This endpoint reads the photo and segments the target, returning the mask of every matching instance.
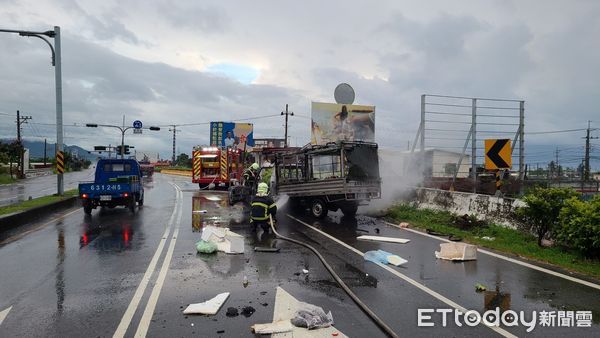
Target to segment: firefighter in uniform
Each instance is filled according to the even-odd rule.
[[[259,167],[258,163],[253,163],[252,165],[243,172],[244,186],[251,187],[253,187],[254,183],[258,178],[258,172],[260,167]]]
[[[273,221],[275,221],[277,207],[273,200],[273,198],[268,195],[268,185],[262,181],[258,186],[256,195],[252,197],[251,208],[251,223],[253,224],[253,228],[256,228],[260,224],[264,231],[268,231],[270,227],[269,222],[269,215],[273,216]]]

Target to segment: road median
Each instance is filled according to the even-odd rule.
[[[7,206],[0,207],[0,231],[7,230],[47,216],[59,211],[70,208],[76,205],[78,200],[76,189],[65,192],[65,196],[46,196],[22,202]]]

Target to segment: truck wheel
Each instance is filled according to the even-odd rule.
[[[92,206],[88,204],[87,204],[83,206],[84,212],[85,214],[90,215],[91,215],[92,210]]]
[[[131,199],[130,197],[128,208],[129,206],[129,210],[133,213],[135,213],[135,208],[136,206],[135,199],[133,196]]]
[[[314,217],[319,218],[323,218],[327,217],[328,209],[325,203],[320,199],[315,199],[312,201],[311,208],[311,212]]]
[[[341,211],[343,212],[344,216],[353,217],[357,214],[358,205],[353,203],[351,204],[345,205],[340,207]]]

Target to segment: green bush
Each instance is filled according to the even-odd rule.
[[[572,198],[566,201],[564,206],[561,211],[559,218],[562,226],[556,231],[556,240],[565,245],[580,251],[584,255],[590,257],[600,257],[600,195],[596,195],[590,202],[582,201],[576,198]]]
[[[574,197],[580,196],[577,192],[569,188],[540,188],[536,187],[527,193],[523,199],[527,206],[516,209],[516,215],[524,224],[525,229],[533,233],[537,236],[538,245],[541,245],[542,239],[548,235],[552,235],[554,231],[560,228],[559,214],[566,201]]]

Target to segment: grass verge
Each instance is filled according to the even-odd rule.
[[[30,200],[25,201],[11,205],[0,207],[0,215],[4,215],[16,212],[20,212],[36,207],[60,201],[70,197],[77,196],[79,191],[76,189],[71,190],[65,191],[64,196],[55,196],[57,195],[46,196]]]
[[[8,184],[16,182],[18,180],[15,178],[11,178],[11,176],[10,175],[0,174],[0,184]]]
[[[424,229],[430,229],[438,232],[462,237],[465,242],[492,249],[517,255],[526,258],[560,267],[572,271],[588,275],[600,280],[600,261],[586,258],[577,252],[561,247],[539,247],[534,236],[516,230],[493,224],[480,227],[476,227],[466,230],[453,226],[455,217],[451,212],[426,209],[419,209],[413,206],[405,204],[400,204],[392,207],[388,210],[387,216],[397,222],[408,222],[414,227]],[[486,240],[481,238],[486,236],[494,238],[494,240]]]

